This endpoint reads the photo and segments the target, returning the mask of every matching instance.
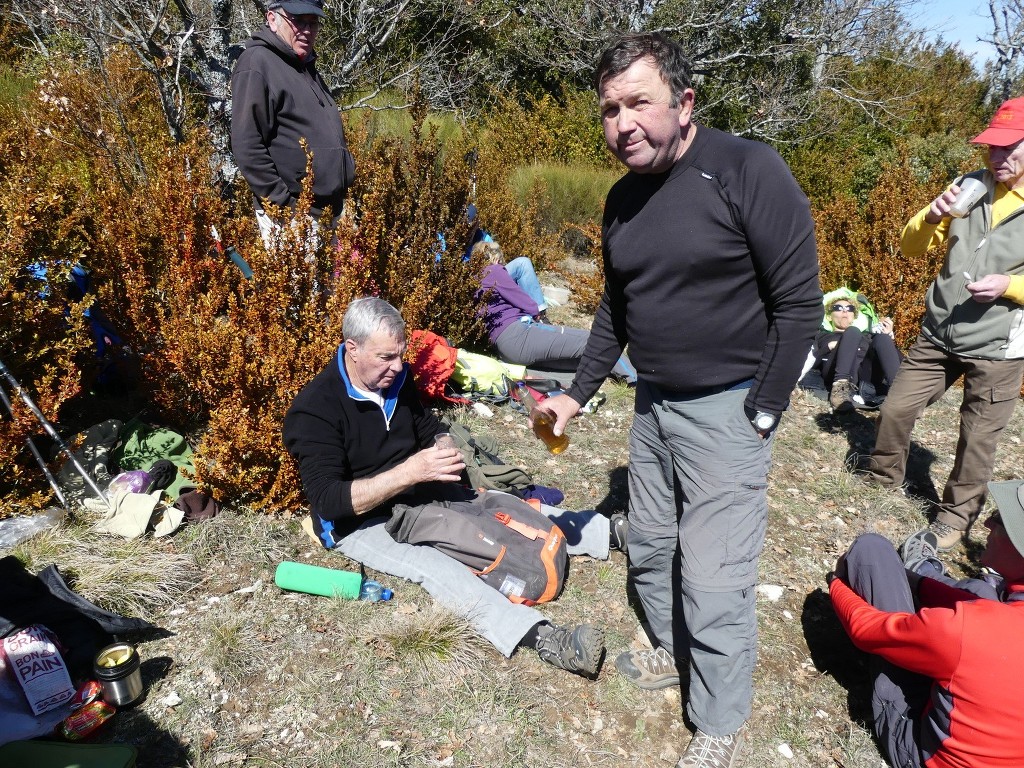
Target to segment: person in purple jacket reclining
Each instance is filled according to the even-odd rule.
[[[491,342],[501,359],[507,362],[554,371],[575,371],[589,339],[589,331],[541,322],[539,317],[542,311],[535,300],[513,278],[504,266],[504,254],[497,242],[478,242],[473,249],[474,256],[482,255],[490,262],[481,272],[481,287],[477,295],[482,302],[480,310]],[[636,381],[636,371],[624,352],[618,359],[612,373],[632,386]]]

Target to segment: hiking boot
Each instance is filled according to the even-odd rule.
[[[934,521],[926,528],[936,537],[936,544],[938,551],[943,552],[952,550],[963,541],[966,535],[966,531],[960,530],[942,522]]]
[[[706,734],[698,729],[694,734],[684,753],[677,764],[676,768],[731,768],[739,764],[739,759],[745,740],[744,727],[727,736],[717,737]]]
[[[653,690],[680,684],[680,675],[673,656],[663,648],[622,652],[615,660],[616,670],[623,676],[642,689]]]
[[[938,538],[936,534],[929,526],[916,532],[906,539],[900,551],[901,557],[908,569],[910,563],[930,558],[936,558],[938,554]]]
[[[851,381],[846,379],[839,379],[834,381],[829,397],[829,402],[832,408],[835,413],[844,413],[854,410],[854,403],[851,397],[855,391]]]
[[[535,646],[538,654],[542,660],[556,667],[575,674],[590,677],[597,676],[605,651],[603,630],[588,624],[582,624],[572,629],[543,624],[538,631],[539,635]]]
[[[628,520],[625,515],[618,513],[611,516],[609,536],[610,540],[610,548],[619,551],[628,556],[628,537],[629,525]]]

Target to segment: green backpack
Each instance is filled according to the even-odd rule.
[[[470,485],[475,489],[508,491],[523,489],[534,483],[532,477],[521,467],[504,463],[497,455],[499,446],[496,440],[489,436],[474,437],[465,426],[442,419],[443,423],[462,453]]]

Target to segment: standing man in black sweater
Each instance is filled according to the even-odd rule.
[[[656,649],[622,653],[615,662],[619,672],[646,689],[680,684],[678,666],[690,668],[687,713],[697,730],[679,763],[679,768],[725,768],[736,765],[751,707],[756,644],[755,585],[767,520],[766,492],[772,437],[818,326],[822,299],[810,206],[782,158],[768,146],[694,123],[690,65],[679,45],[656,33],[623,36],[602,54],[595,77],[607,146],[630,170],[608,193],[603,223],[604,293],[574,384],[567,394],[544,402],[557,418],[557,434],[594,394],[627,344],[639,376],[630,442],[628,547],[631,577],[644,608]]]
[[[280,207],[294,207],[300,195],[307,165],[305,149],[312,153],[313,202],[308,214],[317,221],[328,207],[333,215],[332,227],[341,214],[346,194],[354,179],[354,161],[348,150],[339,111],[325,82],[316,70],[314,45],[323,15],[322,0],[271,0],[266,13],[266,25],[254,32],[236,64],[232,79],[232,108],[231,145],[235,161],[256,197],[256,216],[265,244],[281,222],[272,220],[263,207],[268,202]]]

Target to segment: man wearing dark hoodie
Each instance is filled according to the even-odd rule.
[[[329,207],[335,220],[341,214],[346,192],[354,177],[354,161],[348,150],[339,111],[326,84],[316,70],[314,44],[323,17],[322,0],[271,0],[266,13],[266,25],[253,33],[235,67],[232,79],[233,110],[230,140],[235,161],[256,197],[256,215],[265,242],[277,224],[263,209],[266,203],[293,208],[300,194],[307,164],[302,139],[313,158],[313,203],[308,213],[316,220]]]

